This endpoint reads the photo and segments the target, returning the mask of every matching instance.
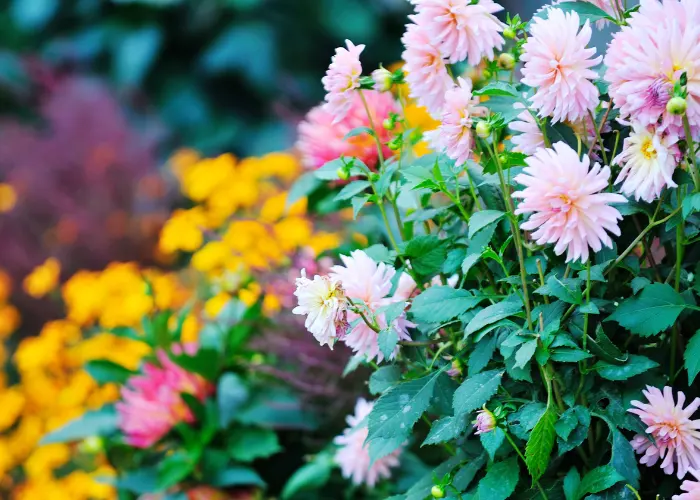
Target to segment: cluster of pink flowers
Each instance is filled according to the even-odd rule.
[[[391,477],[391,469],[399,465],[399,458],[403,450],[401,446],[388,455],[371,462],[368,445],[365,441],[368,435],[367,418],[375,403],[359,398],[356,403],[354,415],[349,415],[346,420],[349,427],[333,440],[339,447],[335,455],[335,462],[340,466],[343,477],[351,479],[354,484],[358,485],[365,484],[372,488],[381,478],[385,479]]]
[[[179,422],[193,423],[195,419],[193,413],[181,397],[182,393],[191,394],[201,401],[213,392],[213,387],[199,375],[187,371],[172,361],[164,351],[158,351],[157,356],[160,366],[146,362],[143,368],[143,374],[131,377],[121,391],[122,400],[115,405],[119,416],[119,426],[125,436],[127,443],[137,448],[147,448],[152,446],[165,436]],[[186,345],[185,350],[192,354],[197,350],[195,345]]]

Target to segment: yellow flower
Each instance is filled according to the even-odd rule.
[[[70,458],[70,449],[67,444],[57,443],[39,447],[28,457],[24,464],[24,470],[30,480],[47,479],[51,478],[53,474],[53,470],[65,464]]]
[[[6,213],[10,211],[15,207],[17,199],[17,194],[14,188],[10,184],[4,183],[0,183],[0,213]]]
[[[200,206],[187,210],[176,210],[168,221],[164,225],[160,235],[159,246],[162,251],[166,253],[173,253],[179,250],[189,252],[193,252],[202,246],[203,242],[203,230],[208,227],[208,222],[207,217]]]
[[[0,303],[5,302],[9,298],[12,291],[12,280],[8,273],[2,269],[0,269]]]
[[[263,308],[263,312],[268,315],[272,315],[277,313],[282,309],[282,304],[278,296],[270,292],[266,292],[264,297],[262,306]]]
[[[195,253],[192,257],[191,263],[194,268],[202,272],[209,272],[223,267],[232,255],[232,251],[223,241],[213,241],[208,243]]]
[[[0,407],[3,411],[0,411],[0,432],[4,431],[13,425],[22,412],[25,404],[25,398],[19,387],[13,387],[0,393]],[[0,471],[2,468],[0,463],[0,465]]]
[[[215,158],[202,160],[191,166],[185,170],[182,181],[182,187],[184,194],[194,201],[203,201],[209,197],[216,189],[234,175],[236,162],[234,157],[228,153]]]
[[[13,458],[13,454],[10,448],[7,440],[3,438],[4,439],[0,439],[0,477],[2,477],[16,464]]]
[[[13,493],[13,500],[35,500],[39,499],[62,500],[83,500],[77,499],[58,482],[54,480],[42,479],[41,480],[29,481],[18,487]]]
[[[24,280],[23,287],[27,294],[35,298],[41,298],[51,291],[57,286],[60,276],[60,264],[58,260],[54,258],[49,258],[42,264],[36,267]]]
[[[297,158],[291,154],[280,152],[274,152],[266,155],[259,159],[259,166],[261,175],[268,177],[276,177],[286,181],[291,181],[297,177],[301,171],[301,167]]]
[[[103,298],[100,283],[99,273],[84,271],[78,271],[62,286],[62,297],[67,309],[67,317],[72,320],[81,325],[86,325],[92,322],[100,313]]]
[[[409,129],[416,129],[421,132],[431,131],[435,129],[439,126],[439,122],[431,117],[426,108],[413,103],[409,103],[405,108],[405,116]],[[414,145],[413,150],[413,154],[417,157],[424,156],[432,151],[425,140],[423,140]]]
[[[26,458],[34,449],[42,435],[44,430],[41,419],[38,415],[26,414],[21,420],[17,427],[8,438],[9,447],[16,462],[23,462]],[[56,393],[47,395],[48,398],[53,397]]]
[[[253,282],[248,285],[247,288],[240,290],[238,296],[243,303],[249,307],[256,303],[260,297],[261,291],[260,284]]]
[[[151,348],[147,343],[132,339],[117,336],[111,333],[103,332],[86,339],[79,343],[71,349],[70,353],[77,358],[80,366],[91,360],[105,359],[113,362],[131,370],[136,370],[138,367],[142,358],[151,352]]]
[[[19,326],[21,319],[19,312],[14,306],[7,304],[3,305],[0,305],[0,339],[5,339],[15,331]]]
[[[153,310],[154,302],[153,297],[148,295],[148,289],[139,269],[134,263],[111,263],[102,273],[100,278],[103,294],[103,303],[99,319],[101,325],[106,328],[114,328],[120,326],[135,326],[141,324],[141,318]]]
[[[163,273],[159,271],[149,269],[142,272],[151,285],[156,308],[162,311],[176,308],[182,305],[186,301],[189,294],[182,286],[175,274],[169,273]]]
[[[200,327],[199,321],[196,315],[189,313],[186,317],[183,323],[181,333],[181,342],[186,344],[189,343],[197,342],[199,337],[199,333]]]
[[[326,251],[337,248],[343,241],[337,233],[319,232],[313,234],[306,244],[307,247],[311,248],[316,256],[317,256]]]
[[[311,238],[312,230],[312,225],[310,221],[301,217],[288,217],[275,224],[273,229],[276,238],[283,251],[290,252],[306,243]]]
[[[175,153],[168,161],[171,170],[179,181],[182,182],[185,171],[197,163],[201,158],[199,154],[194,150],[186,148],[184,148],[175,152]]]
[[[104,467],[99,470],[91,474],[84,471],[77,470],[60,479],[61,486],[70,496],[73,500],[105,500],[115,498],[115,492],[112,486],[97,481],[96,478],[100,477],[104,478],[114,476],[114,472],[108,468]]]
[[[222,292],[207,300],[204,307],[206,315],[210,318],[216,318],[226,305],[230,301],[231,297],[228,293]]]

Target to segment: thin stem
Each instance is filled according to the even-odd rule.
[[[526,459],[510,435],[507,430],[504,429],[504,435],[522,461],[527,465]],[[534,481],[540,492],[543,500],[549,500],[544,490],[538,480]]]
[[[692,135],[688,118],[687,113],[683,115],[683,123],[686,141],[687,145],[688,155],[692,163],[692,168],[691,172],[695,187],[695,192],[700,191],[700,175],[698,172],[695,148],[694,142],[692,138]]]
[[[369,327],[376,333],[380,333],[381,330],[378,328],[374,322],[370,322],[369,320],[364,313],[360,308],[354,308],[356,309],[352,312],[356,312],[366,324]]]
[[[684,254],[684,223],[682,219],[676,227],[676,252],[675,279],[674,288],[676,292],[680,292],[680,286],[682,265]],[[677,348],[679,333],[679,325],[677,321],[673,326],[671,340],[670,367],[670,381],[673,382],[675,374]],[[677,199],[679,207],[682,205],[682,195],[680,187],[677,191]]]
[[[587,307],[590,303],[591,281],[591,263],[589,258],[587,265],[587,279],[585,292],[586,302]],[[586,351],[586,344],[588,328],[589,318],[589,314],[585,313],[584,317],[583,340],[583,350]]]
[[[465,167],[465,173],[469,182],[470,190],[471,193],[475,203],[476,208],[480,211],[484,209],[483,208],[478,198],[475,187],[470,174],[467,167],[466,169]]]
[[[537,258],[536,260],[536,264],[540,281],[540,286],[545,286],[544,274],[541,259]],[[546,304],[550,304],[549,299],[547,295],[543,296],[545,303]]]
[[[358,90],[360,97],[367,115],[371,130],[374,131],[372,135],[375,141],[377,147],[380,166],[384,166],[384,161],[383,150],[381,142],[378,135],[377,129],[374,124],[373,118],[363,92],[362,90]]]
[[[435,339],[437,340],[417,341],[399,341],[398,344],[404,346],[417,347],[421,347],[434,345],[444,341],[444,339]]]
[[[595,138],[594,142],[589,151],[589,154],[592,154],[597,144],[600,143],[603,160],[606,165],[608,164],[607,157],[604,145],[601,136],[601,132],[603,127],[606,122],[610,112],[612,108],[612,105],[608,105],[608,107],[599,127],[592,112],[593,111],[589,111],[589,116],[592,121],[593,127],[595,131]]]
[[[637,499],[638,500],[642,500],[640,495],[637,490],[629,484],[624,485],[634,494]]]

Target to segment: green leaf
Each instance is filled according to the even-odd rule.
[[[282,450],[275,432],[269,429],[253,428],[237,428],[230,434],[227,449],[229,454],[234,460],[242,462],[250,462],[259,458],[266,458]]]
[[[216,349],[206,348],[200,348],[194,355],[170,353],[171,359],[177,364],[188,371],[201,375],[208,380],[215,381],[219,372],[219,354]]]
[[[546,404],[539,402],[533,402],[524,405],[516,412],[508,416],[508,423],[511,430],[517,437],[523,440],[528,440],[531,431],[539,420],[546,410]]]
[[[460,417],[448,416],[433,422],[429,434],[421,445],[422,446],[441,443],[455,439],[466,429],[466,418]]]
[[[557,421],[557,416],[556,411],[549,406],[543,415],[542,415],[533,429],[527,443],[525,454],[527,468],[534,482],[538,481],[548,467],[556,436],[555,425]]]
[[[422,323],[444,323],[477,306],[484,298],[466,290],[460,289],[455,289],[449,286],[433,286],[424,291],[414,299],[411,307],[410,312],[415,320]]]
[[[383,366],[379,368],[374,372],[372,374],[369,379],[369,389],[371,394],[374,395],[380,394],[397,383],[401,377],[401,371],[397,365],[389,365],[387,366]]]
[[[495,335],[489,336],[483,338],[477,343],[469,357],[468,362],[468,372],[471,377],[477,374],[486,367],[492,357],[496,347],[497,339]]]
[[[700,329],[690,340],[687,345],[684,355],[685,367],[688,372],[689,385],[692,385],[696,377],[700,371]]]
[[[41,439],[40,444],[43,445],[68,442],[80,440],[88,437],[109,435],[115,433],[118,427],[118,416],[113,405],[107,405],[98,410],[89,411],[59,428],[47,434]]]
[[[285,206],[285,209],[289,209],[294,203],[303,198],[308,196],[324,183],[317,178],[314,172],[307,172],[298,178],[291,187],[287,195]]]
[[[391,500],[424,500],[426,497],[431,496],[430,491],[434,484],[435,478],[441,478],[450,473],[466,459],[464,453],[458,450],[456,455],[451,457],[413,483],[406,493],[397,497],[391,497]],[[480,461],[481,465],[478,468],[482,467],[485,460],[483,455],[476,459],[472,463]]]
[[[351,203],[353,210],[353,217],[356,219],[360,211],[365,205],[371,197],[370,195],[363,195],[361,196],[357,196],[351,199]]]
[[[634,296],[641,290],[652,283],[650,280],[644,277],[640,277],[638,276],[633,279],[630,284],[632,288]]]
[[[515,361],[514,368],[523,368],[527,365],[534,355],[537,348],[538,343],[536,339],[531,339],[521,345],[515,355]]]
[[[594,302],[590,302],[588,303],[580,306],[579,308],[579,312],[583,314],[600,314],[600,310]]]
[[[13,0],[10,5],[9,12],[13,24],[23,31],[34,31],[42,29],[53,17],[59,10],[61,3],[59,0]]]
[[[559,435],[558,444],[558,455],[560,456],[568,452],[581,445],[587,437],[591,419],[591,415],[587,408],[582,406],[575,406],[573,409],[573,414],[576,418],[577,422],[572,431],[567,428],[573,424],[569,419],[569,413],[565,412],[567,415],[566,423],[561,423],[561,425],[559,420],[555,425],[555,429]],[[561,434],[569,433],[566,439],[562,439]]]
[[[378,344],[380,351],[383,355],[386,360],[390,359],[398,343],[398,333],[395,328],[391,327],[382,330],[378,335]]]
[[[248,389],[244,382],[238,375],[229,372],[224,374],[219,380],[217,388],[217,405],[219,417],[219,424],[221,428],[226,428],[233,420],[240,407],[247,401],[249,394]]]
[[[465,276],[469,273],[470,269],[481,259],[482,255],[481,253],[472,253],[467,255],[462,262],[461,267],[462,271]]]
[[[482,328],[498,321],[516,314],[522,311],[523,306],[521,302],[508,302],[504,301],[489,306],[479,312],[469,323],[464,333],[468,336],[478,331]]]
[[[488,454],[491,460],[494,460],[496,453],[503,443],[505,439],[505,432],[500,427],[496,427],[493,431],[485,433],[480,434],[480,440],[484,448]]]
[[[444,368],[424,377],[399,384],[391,388],[378,399],[368,417],[368,432],[367,441],[370,445],[370,455],[373,461],[389,453],[404,441],[409,434],[413,426],[429,406],[438,377],[443,374]],[[372,441],[379,441],[374,444],[374,450],[372,446]]]
[[[342,190],[335,196],[334,200],[339,201],[347,200],[361,193],[366,189],[371,186],[370,182],[362,180],[357,180],[359,181],[354,181],[344,186]]]
[[[471,377],[464,381],[455,392],[453,399],[453,407],[456,415],[463,415],[471,412],[481,407],[488,402],[491,397],[496,393],[501,382],[504,372],[499,370],[491,370]]]
[[[469,486],[476,475],[486,462],[486,454],[483,453],[479,456],[472,460],[462,467],[460,469],[453,477],[452,485],[460,491],[465,491]],[[418,500],[424,500],[422,498]]]
[[[512,85],[505,82],[498,81],[496,82],[492,82],[478,90],[473,91],[473,95],[478,96],[502,96],[519,97],[519,93],[516,88]]]
[[[535,290],[535,293],[547,296],[553,296],[565,302],[578,305],[582,304],[582,295],[581,288],[582,280],[577,278],[560,279],[555,276],[550,276],[547,280],[546,284]]]
[[[634,376],[639,375],[659,366],[658,363],[644,356],[636,355],[630,355],[628,361],[621,365],[612,364],[604,361],[598,361],[593,368],[598,371],[599,375],[604,378],[609,380],[616,381],[626,380]]]
[[[655,283],[644,288],[637,297],[630,298],[621,303],[618,309],[605,321],[615,321],[633,333],[646,337],[658,334],[668,329],[674,324],[686,305],[682,296],[667,284]]]
[[[474,213],[469,220],[469,231],[468,235],[469,239],[473,238],[475,234],[485,227],[502,219],[506,214],[503,212],[496,210],[482,210]]]
[[[344,136],[343,140],[346,140],[350,138],[365,134],[372,136],[375,136],[374,132],[371,128],[364,126],[359,126],[361,127],[356,127],[351,130]]]
[[[682,213],[683,219],[687,219],[689,215],[695,212],[700,211],[700,193],[696,193],[691,195],[687,196],[683,199],[682,208]]]
[[[237,486],[251,486],[264,487],[265,483],[259,475],[252,469],[248,467],[238,466],[233,466],[213,472],[213,474],[205,476],[205,484],[219,488],[225,488]]]
[[[566,500],[578,500],[577,494],[581,479],[580,475],[575,467],[572,467],[567,474],[564,479],[563,484],[563,488]]]
[[[570,408],[567,410],[560,416],[558,421],[554,425],[557,435],[566,441],[569,437],[572,431],[578,426],[579,422],[577,412],[582,407],[578,407]]]
[[[603,360],[613,364],[620,364],[626,362],[628,358],[627,354],[620,351],[606,335],[601,325],[599,323],[596,328],[596,336],[595,340],[589,337],[588,336],[590,350],[597,356]]]
[[[583,497],[587,494],[597,493],[607,489],[613,486],[624,479],[611,465],[606,465],[592,470],[582,479],[578,489],[576,498],[579,499]]]
[[[612,447],[611,461],[610,464],[614,467],[617,472],[625,478],[626,482],[636,488],[639,487],[640,474],[637,463],[635,452],[627,438],[609,422],[610,430],[609,442],[610,440]]]
[[[125,384],[126,382],[135,372],[113,362],[108,360],[93,360],[86,363],[84,368],[97,383],[102,384],[110,383]]]
[[[328,453],[321,453],[316,455],[313,461],[303,466],[294,473],[285,484],[281,496],[282,500],[287,500],[292,498],[299,493],[320,489],[327,483],[330,478],[332,470],[336,467],[332,456]]]
[[[416,272],[421,275],[429,275],[439,271],[446,257],[446,247],[438,237],[430,235],[431,236],[419,236],[407,242],[405,248],[404,255],[411,260],[411,265]]]
[[[125,86],[138,86],[147,75],[157,56],[163,40],[163,33],[159,26],[151,25],[138,29],[122,32],[119,37],[119,42],[114,45],[113,63],[114,77],[118,84]]]
[[[517,461],[517,457],[512,457],[505,461],[497,463],[490,467],[485,476],[479,483],[478,488],[478,495],[479,500],[505,500],[511,496],[515,490],[519,479],[519,467]]]
[[[195,462],[188,454],[178,451],[166,457],[158,463],[158,490],[165,490],[175,485],[184,479],[194,470]]]
[[[552,361],[559,362],[576,363],[585,359],[591,358],[592,355],[580,349],[560,348],[552,349],[550,358]]]
[[[582,25],[587,21],[594,22],[602,19],[615,20],[603,10],[593,4],[585,2],[569,2],[564,2],[556,5],[556,8],[564,10],[566,12],[576,12],[579,14],[580,22]],[[544,9],[536,14],[536,17],[546,18],[548,9]],[[548,8],[554,7],[553,5]]]

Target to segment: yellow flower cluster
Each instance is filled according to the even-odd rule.
[[[16,331],[20,324],[20,314],[16,307],[8,302],[12,289],[12,282],[10,276],[0,268],[0,341],[7,339],[12,333]],[[6,356],[4,344],[0,343],[0,364],[5,364]],[[3,372],[0,377],[5,377]]]
[[[24,279],[23,288],[27,294],[35,298],[41,298],[55,289],[59,282],[61,267],[59,261],[55,258],[48,258],[45,262],[38,266]]]

